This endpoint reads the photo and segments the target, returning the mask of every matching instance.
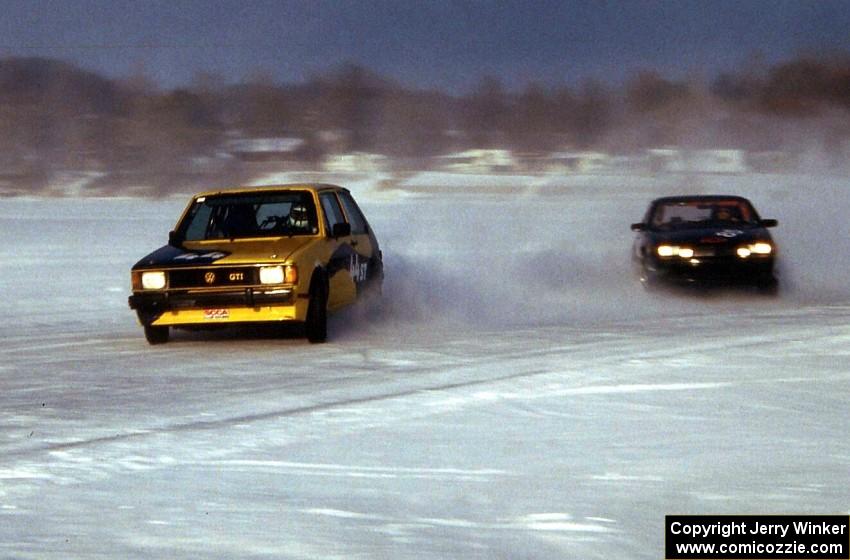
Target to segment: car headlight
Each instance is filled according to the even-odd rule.
[[[691,248],[667,245],[659,245],[656,250],[658,255],[662,257],[667,257],[678,256],[682,258],[688,259],[693,257],[695,251]]]
[[[684,258],[689,258],[693,257],[694,253],[694,250],[690,248],[679,248],[678,252],[678,256]]]
[[[164,271],[146,271],[141,274],[141,284],[143,289],[150,290],[160,290],[164,288],[166,284],[166,276]]]
[[[741,258],[746,258],[753,254],[765,256],[769,255],[773,252],[773,248],[771,244],[766,242],[757,242],[755,243],[739,247],[736,250],[737,255]]]
[[[267,267],[261,267],[259,273],[260,282],[263,284],[283,284],[284,276],[283,266],[269,266]]]
[[[298,278],[297,269],[294,265],[278,265],[274,266],[269,266],[261,267],[259,272],[260,284],[282,284],[284,283],[293,284],[297,283]]]
[[[672,246],[666,245],[661,245],[657,247],[657,252],[659,256],[664,257],[668,257],[673,256],[677,253],[677,248]]]
[[[750,248],[751,252],[756,254],[765,255],[771,254],[773,250],[771,244],[764,242],[759,242],[751,245]]]

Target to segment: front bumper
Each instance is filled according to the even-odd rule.
[[[656,259],[650,263],[646,263],[646,272],[654,278],[674,283],[736,284],[766,284],[774,281],[774,258],[751,258],[743,259],[733,258]]]
[[[157,292],[136,292],[127,299],[130,308],[136,310],[139,320],[143,325],[166,326],[279,321],[305,321],[308,301],[306,297],[298,296],[293,289],[260,290],[253,288],[235,290],[211,291],[177,290]]]

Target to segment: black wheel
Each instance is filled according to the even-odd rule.
[[[327,339],[327,293],[321,281],[314,281],[310,291],[309,301],[305,326],[305,333],[309,342],[314,343],[324,343]]]
[[[653,292],[658,290],[659,286],[659,280],[655,274],[642,267],[641,268],[639,274],[639,280],[643,289],[647,292]]]
[[[764,279],[760,280],[756,285],[758,292],[764,295],[769,296],[776,296],[779,291],[779,284],[778,280],[774,277]]]
[[[169,326],[153,326],[149,325],[144,327],[145,338],[149,344],[153,345],[166,343],[169,339]]]

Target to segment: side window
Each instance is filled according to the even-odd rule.
[[[345,210],[348,220],[351,225],[352,233],[356,235],[359,234],[367,234],[367,227],[365,218],[354,200],[349,193],[342,191],[339,193],[339,197]]]
[[[330,192],[320,193],[320,200],[325,217],[325,221],[327,228],[328,235],[330,235],[335,224],[345,222],[340,206],[334,193]]]

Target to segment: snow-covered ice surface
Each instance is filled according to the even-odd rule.
[[[149,347],[126,304],[129,266],[163,242],[186,200],[0,200],[0,310],[0,558],[306,558],[479,559],[662,558],[664,514],[713,513],[847,513],[850,509],[850,306],[848,221],[850,186],[844,178],[707,177],[687,182],[618,182],[610,178],[507,195],[379,192],[360,185],[358,196],[383,245],[387,276],[384,310],[369,320],[356,308],[332,319],[329,344],[319,346],[262,331],[176,332],[168,345]],[[783,290],[776,299],[742,291],[642,293],[629,270],[630,223],[639,221],[650,197],[679,190],[750,195],[764,217],[779,218]]]

